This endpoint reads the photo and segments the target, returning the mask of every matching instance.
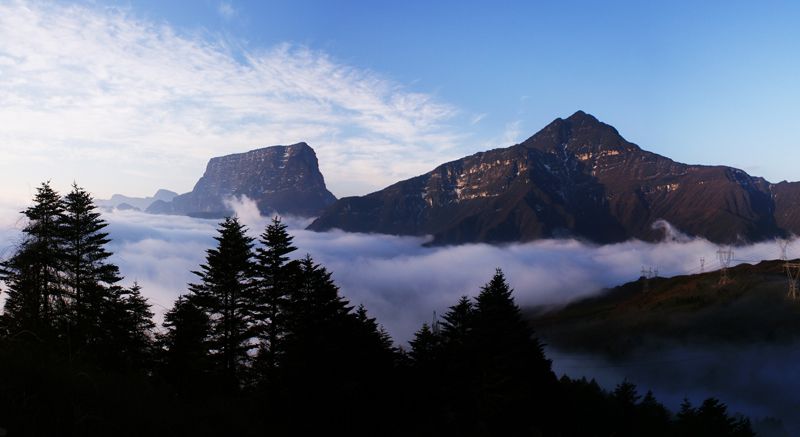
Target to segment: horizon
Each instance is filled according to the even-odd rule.
[[[190,191],[210,158],[280,144],[306,142],[316,150],[329,189],[338,197],[362,195],[431,170],[436,165],[486,150],[519,143],[552,121],[582,109],[617,129],[627,140],[647,150],[690,164],[731,166],[774,182],[799,180],[791,163],[800,127],[794,127],[798,62],[788,55],[800,37],[790,18],[800,16],[800,6],[780,3],[766,9],[743,1],[694,5],[688,2],[657,6],[621,2],[599,5],[577,1],[562,5],[513,3],[497,8],[473,3],[459,8],[447,3],[377,7],[357,2],[344,5],[207,1],[190,8],[185,3],[105,1],[45,2],[11,1],[0,5],[0,77],[0,94],[7,106],[0,114],[6,158],[0,166],[1,200],[17,203],[29,198],[39,181],[50,179],[63,190],[74,180],[102,199],[118,193],[143,198],[162,188],[182,193]],[[562,16],[573,19],[563,33]]]

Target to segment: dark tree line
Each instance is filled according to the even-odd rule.
[[[612,392],[603,391],[595,382],[556,377],[542,347],[514,301],[511,289],[500,269],[473,300],[464,296],[439,320],[422,326],[406,351],[397,347],[363,306],[353,307],[340,293],[329,271],[309,257],[296,258],[292,236],[276,217],[256,240],[234,216],[223,221],[202,265],[194,272],[198,278],[164,315],[163,329],[156,334],[150,307],[138,286],[120,287],[120,270],[108,261],[106,226],[87,192],[76,186],[63,198],[46,183],[38,189],[32,206],[23,211],[27,223],[15,253],[0,264],[5,303],[0,322],[0,426],[13,435],[351,435],[582,436],[700,435],[753,436],[748,419],[731,416],[724,405],[711,398],[696,408],[687,402],[673,415],[649,393],[641,397],[633,384],[624,381]]]
[[[27,220],[17,252],[0,264],[0,278],[6,285],[4,311],[1,319],[5,336],[20,341],[39,342],[64,353],[67,360],[81,359],[88,356],[112,366],[137,366],[150,358],[150,332],[154,326],[150,309],[137,284],[127,289],[118,285],[121,280],[119,269],[107,261],[111,254],[104,247],[109,241],[104,229],[107,225],[100,217],[89,194],[75,185],[70,193],[62,198],[46,183],[37,189],[34,204],[23,212]]]

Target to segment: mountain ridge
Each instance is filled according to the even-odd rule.
[[[440,165],[430,172],[394,184],[370,194],[343,198],[331,205],[308,229],[320,231],[338,228],[347,231],[410,235],[433,235],[433,244],[492,243],[523,242],[537,239],[566,237],[586,239],[598,243],[614,243],[633,238],[656,242],[664,235],[651,225],[659,220],[666,220],[688,235],[702,237],[718,243],[732,244],[763,240],[800,232],[800,200],[795,200],[800,192],[800,183],[773,184],[732,167],[684,164],[646,150],[627,140],[613,127],[582,111],[578,111],[566,119],[558,118],[521,143],[478,153]]]
[[[135,197],[118,194],[113,194],[110,199],[98,199],[94,201],[99,207],[108,208],[116,208],[126,210],[145,210],[156,201],[170,201],[179,194],[162,188],[157,190],[153,196],[145,197]]]

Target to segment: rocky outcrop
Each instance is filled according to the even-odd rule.
[[[316,155],[313,149],[304,142],[287,146],[273,146],[242,153],[213,158],[209,162],[204,173],[191,192],[179,195],[169,202],[155,202],[146,211],[151,213],[187,215],[199,217],[220,218],[232,213],[228,200],[240,196],[246,196],[256,202],[260,211],[265,214],[278,213],[305,216],[315,216],[337,199],[327,189],[322,175],[319,170]]]

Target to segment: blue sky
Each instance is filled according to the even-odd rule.
[[[0,79],[0,97],[9,104],[0,114],[0,143],[9,158],[0,165],[0,178],[8,197],[27,196],[31,187],[47,177],[66,187],[74,179],[102,197],[117,191],[142,196],[160,187],[189,191],[210,156],[305,140],[317,150],[328,184],[338,196],[364,193],[431,169],[436,164],[481,150],[510,145],[531,135],[553,119],[582,109],[617,127],[626,138],[648,149],[683,162],[732,165],[774,181],[800,179],[794,163],[798,157],[800,79],[800,6],[795,2],[709,1],[701,2],[560,1],[542,2],[193,1],[189,2],[135,1],[24,2],[0,0]]]

